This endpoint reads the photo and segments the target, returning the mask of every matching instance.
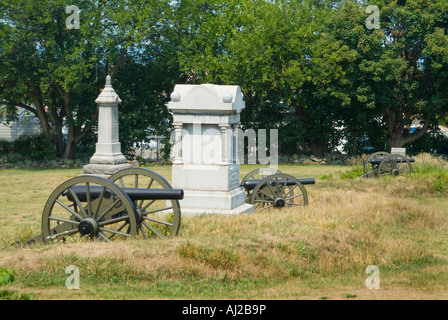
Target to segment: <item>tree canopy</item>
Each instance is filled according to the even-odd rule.
[[[79,1],[79,29],[67,27],[69,1],[60,0],[0,0],[0,106],[12,119],[18,107],[29,110],[39,118],[44,134],[53,141],[60,157],[74,158],[76,148],[83,140],[91,142],[96,128],[97,112],[94,101],[102,88],[106,74],[112,75],[114,88],[123,100],[120,110],[120,139],[126,150],[152,133],[168,134],[170,125],[170,115],[165,105],[175,83],[191,83],[238,84],[245,95],[246,107],[241,116],[244,128],[278,128],[280,149],[284,153],[310,152],[319,156],[334,150],[343,136],[350,139],[346,149],[353,153],[362,152],[361,145],[366,142],[373,148],[405,146],[416,142],[447,119],[448,103],[448,0],[366,1],[344,0],[184,0],[170,1],[138,0]],[[372,17],[369,5],[378,8],[379,17]],[[377,27],[372,28],[367,22],[377,19]],[[62,131],[63,125],[69,129],[65,140]]]

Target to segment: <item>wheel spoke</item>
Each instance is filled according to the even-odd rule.
[[[110,242],[111,241],[110,238],[109,238],[101,231],[97,234],[100,236],[107,242]]]
[[[70,188],[68,189],[70,193],[74,199],[76,204],[77,204],[80,209],[82,214],[86,217],[88,216],[86,211],[85,210],[84,206],[83,206],[75,192],[71,189],[73,188]]]
[[[149,211],[145,211],[144,214],[145,215],[157,212],[168,210],[173,209],[172,205],[171,207],[167,207],[158,209],[156,209]]]
[[[298,197],[303,195],[303,193],[301,193],[287,198],[286,197],[283,199],[287,200],[290,200]]]
[[[151,200],[150,202],[143,207],[141,207],[139,208],[143,211],[147,209],[145,208],[147,208],[155,202],[157,200]]]
[[[115,200],[98,218],[96,219],[99,221],[108,213],[120,202],[122,201],[119,199]]]
[[[91,197],[90,190],[90,183],[88,182],[86,182],[86,194],[87,198],[88,214],[89,216],[93,216],[92,207]]]
[[[273,197],[275,197],[275,193],[272,189],[269,182],[267,182],[267,186],[271,193]],[[261,192],[261,189],[260,190]]]
[[[143,235],[143,236],[145,239],[149,239],[149,238],[143,225],[144,224],[140,224],[140,230]]]
[[[262,193],[267,196],[271,199],[274,200],[274,197],[266,193],[260,188],[258,191],[261,193]]]
[[[119,217],[111,219],[106,220],[104,221],[98,222],[98,225],[101,226],[107,225],[123,221],[129,219],[129,218],[126,214],[126,216]]]
[[[61,222],[69,223],[70,224],[78,225],[81,223],[78,221],[76,221],[62,218],[50,216],[49,219],[49,220],[53,220]]]
[[[154,233],[162,239],[165,239],[165,237],[163,236],[149,224],[147,222],[143,221],[142,224],[143,224]]]
[[[299,185],[297,184],[296,184],[291,188],[290,189],[288,192],[289,193],[287,193],[282,196],[286,197]]]
[[[104,228],[102,227],[101,226],[100,231],[105,231],[111,233],[120,235],[128,237],[130,237],[130,234],[121,232],[116,230]]]
[[[48,236],[47,235],[47,239],[53,239],[57,237],[59,237],[65,235],[70,235],[75,233],[78,232],[78,228],[73,228],[75,229],[68,230],[58,233]]]
[[[150,189],[154,181],[154,180],[155,179],[151,178],[146,188],[146,189]],[[138,203],[138,208],[142,208],[142,206],[144,202],[144,200],[140,200],[139,205]],[[147,208],[146,206],[143,210]],[[150,205],[149,203],[148,207]]]
[[[273,206],[274,204],[273,203],[268,206],[262,208],[261,210],[264,210]]]
[[[121,229],[122,229],[127,225],[129,226],[127,231],[125,232],[129,234],[129,227],[130,229],[129,221],[125,221],[125,223],[120,226],[116,231],[121,231]],[[111,239],[112,239],[113,236],[114,238],[115,233],[113,234],[108,238]]]
[[[95,216],[96,218],[99,212],[100,207],[104,197],[106,189],[106,187],[102,187],[104,188],[102,190],[99,198],[97,207],[95,212]]]
[[[152,218],[146,217],[144,217],[144,219],[149,221],[158,223],[163,224],[169,226],[171,226],[172,228],[173,224],[168,222]]]
[[[80,215],[80,214],[69,207],[61,201],[58,199],[57,198],[55,202],[62,206],[62,207],[68,211],[81,221],[82,220],[85,218]]]
[[[274,201],[272,200],[264,199],[266,200],[262,199],[255,199],[254,202],[263,203],[274,203]]]

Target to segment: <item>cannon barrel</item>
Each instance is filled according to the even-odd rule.
[[[180,200],[184,198],[184,193],[182,189],[154,189],[138,188],[122,187],[121,190],[126,194],[127,194],[132,201],[141,200]],[[72,186],[70,189],[75,193],[79,200],[83,202],[87,200],[87,189],[83,186]],[[101,186],[90,186],[89,189],[91,199],[99,198],[105,187]],[[66,190],[63,194],[71,201],[75,201],[70,191]],[[108,197],[112,195],[112,190],[106,189],[105,193],[105,197]]]
[[[401,163],[406,162],[406,159],[400,158],[392,158],[394,157],[387,159],[387,162],[396,163]],[[384,158],[372,158],[374,159],[370,159],[369,162],[370,163],[374,165],[378,165],[379,164],[386,159]],[[415,162],[414,158],[407,158],[407,162],[408,161],[412,163]]]
[[[241,185],[244,189],[248,190],[252,190],[255,188],[258,183],[260,183],[261,179],[253,179],[251,180],[246,180],[241,183]],[[313,178],[297,178],[301,184],[305,185],[310,184],[315,184],[315,179]],[[287,179],[276,179],[275,181],[281,184],[285,184],[290,186],[295,184],[296,183],[292,180]]]

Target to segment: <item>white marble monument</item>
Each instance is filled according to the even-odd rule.
[[[239,86],[221,86],[209,84],[202,85],[176,85],[171,95],[171,100],[167,105],[173,115],[174,135],[174,156],[172,170],[172,182],[173,188],[179,188],[184,190],[184,199],[180,201],[183,214],[200,214],[204,213],[229,214],[234,214],[246,212],[253,212],[253,206],[245,203],[245,194],[243,189],[240,185],[240,166],[238,162],[237,145],[241,110],[246,106]]]
[[[121,101],[118,95],[114,90],[111,83],[111,77],[108,75],[106,79],[106,83],[105,87],[95,101],[98,105],[99,109],[98,120],[98,141],[96,145],[96,152],[91,158],[89,164],[83,167],[83,174],[87,174],[98,175],[108,177],[118,171],[133,167],[127,161],[121,150],[121,145],[119,141],[118,108]]]

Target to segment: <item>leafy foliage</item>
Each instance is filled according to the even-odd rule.
[[[16,277],[13,271],[14,270],[12,270],[8,268],[0,268],[0,287],[6,285],[13,283],[16,279]]]
[[[0,290],[0,300],[30,300],[32,296],[32,294],[22,294],[15,290],[10,290],[6,289],[4,290]],[[17,280],[17,277],[15,273],[17,271],[7,268],[0,268],[0,288],[7,285],[11,284]]]
[[[97,111],[94,101],[100,92],[107,74],[113,76],[113,86],[124,102],[120,107],[120,139],[125,153],[131,154],[135,144],[147,139],[147,135],[169,136],[171,117],[165,105],[175,83],[239,84],[245,96],[246,107],[241,116],[243,129],[279,128],[279,142],[282,153],[310,153],[321,156],[326,152],[333,152],[343,137],[348,139],[347,151],[353,154],[366,152],[366,148],[381,149],[404,146],[416,149],[415,144],[440,124],[447,124],[448,100],[448,0],[429,1],[425,0],[392,1],[378,0],[307,0],[299,1],[277,0],[185,0],[167,1],[143,0],[79,1],[80,29],[67,29],[65,7],[72,4],[65,0],[0,0],[0,95],[1,113],[11,120],[19,108],[27,109],[39,118],[46,138],[53,140],[58,157],[73,158],[78,146],[82,154],[92,152],[97,124]],[[377,5],[380,11],[379,30],[366,27],[367,5]],[[64,125],[69,129],[66,137],[61,133]]]

